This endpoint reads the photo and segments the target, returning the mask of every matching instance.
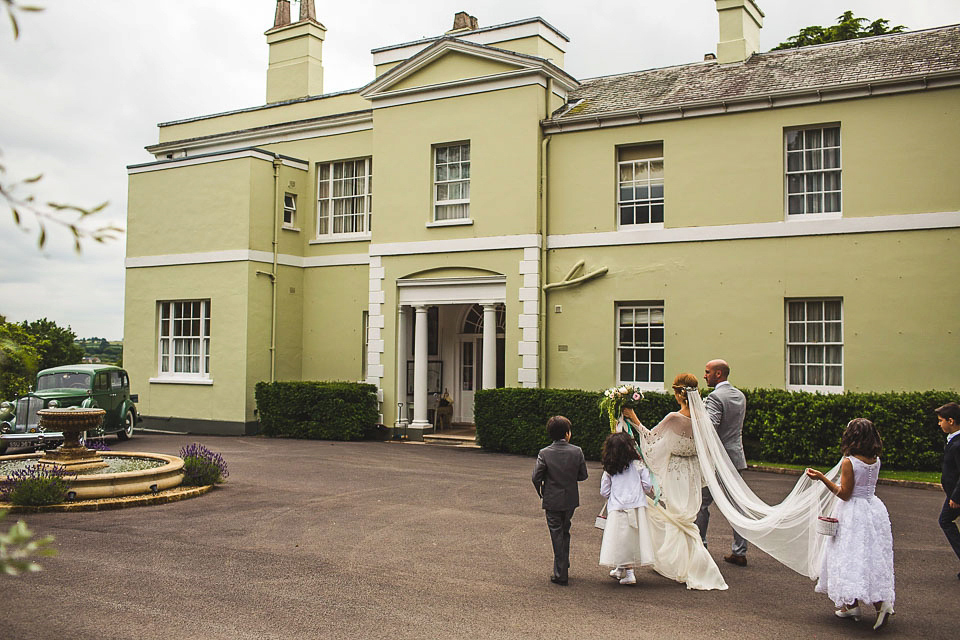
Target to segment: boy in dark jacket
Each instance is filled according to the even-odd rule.
[[[947,434],[947,443],[945,449],[942,469],[941,484],[946,494],[946,498],[939,519],[939,524],[958,558],[960,560],[960,533],[956,521],[960,514],[960,436],[960,406],[955,402],[951,402],[940,407],[935,410],[940,428]]]
[[[555,556],[552,583],[564,586],[568,584],[570,529],[572,516],[579,503],[578,482],[587,479],[587,470],[583,453],[580,447],[570,444],[571,422],[563,416],[554,416],[547,421],[547,431],[554,443],[540,450],[532,476],[533,483],[542,502]]]

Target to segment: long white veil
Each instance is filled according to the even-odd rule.
[[[687,393],[697,451],[704,479],[719,510],[741,536],[777,560],[799,573],[812,579],[818,577],[826,537],[816,533],[816,522],[819,515],[830,515],[839,500],[821,483],[802,475],[792,490],[780,504],[770,506],[757,497],[744,481],[730,460],[712,424],[699,393],[695,388],[689,388]],[[824,475],[835,482],[839,482],[840,467],[839,463]]]

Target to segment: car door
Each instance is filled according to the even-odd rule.
[[[113,430],[113,400],[110,377],[111,372],[107,371],[97,373],[94,379],[91,396],[94,407],[104,409],[106,413],[103,424],[103,429],[108,430]]]

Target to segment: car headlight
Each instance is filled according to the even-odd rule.
[[[48,404],[48,408],[57,408],[61,405],[60,404],[56,399],[51,399]]]
[[[0,409],[4,409],[5,410],[10,409],[13,407],[13,403],[12,403],[8,401],[4,401],[0,402]]]

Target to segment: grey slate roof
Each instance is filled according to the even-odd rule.
[[[755,54],[743,63],[723,65],[710,61],[583,80],[581,86],[570,93],[569,102],[584,101],[566,113],[561,108],[552,119],[561,122],[566,118],[630,110],[673,106],[710,101],[728,100],[855,83],[877,82],[960,70],[960,24],[926,30],[886,35],[794,49]]]

